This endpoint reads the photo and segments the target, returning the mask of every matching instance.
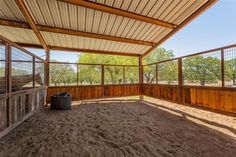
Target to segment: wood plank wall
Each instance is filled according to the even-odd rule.
[[[92,99],[103,98],[112,97],[131,96],[140,95],[141,90],[140,86],[141,88],[140,84],[124,84],[120,85],[107,85],[101,86],[103,85],[82,86],[73,86],[53,87],[48,87],[47,92],[47,102],[50,103],[51,96],[59,92],[67,92],[71,94],[73,100],[79,100]]]
[[[182,91],[180,91],[180,90],[179,86],[158,85],[159,84],[144,84],[143,87],[143,94],[152,97],[160,99],[166,100],[177,103],[189,104],[198,106],[210,109],[227,112],[234,113],[236,113],[236,90],[234,89],[221,88],[197,87],[182,87]],[[182,92],[182,103],[181,100],[181,94],[180,92]]]
[[[17,126],[34,113],[38,109],[44,105],[45,101],[45,89],[43,88],[37,88],[33,89],[30,89],[25,91],[21,91],[14,93],[13,93],[6,95],[1,95],[0,100],[0,138],[6,134]]]
[[[184,87],[183,90],[183,103],[186,104],[190,104],[199,106],[216,110],[227,112],[236,113],[236,90],[224,88],[213,88],[191,87]]]
[[[181,98],[180,100],[179,94],[180,94],[178,86],[159,85],[155,84],[143,84],[143,95],[145,95],[156,98],[170,101],[177,103],[180,102]]]

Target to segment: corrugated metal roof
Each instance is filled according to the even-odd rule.
[[[56,0],[25,0],[26,5],[30,12],[36,24],[41,25],[61,28],[106,35],[131,39],[153,42],[157,43],[158,42],[169,33],[170,33],[172,29],[137,20],[84,7]],[[89,1],[111,7],[148,17],[179,25],[193,13],[210,0],[131,0],[89,0]],[[77,36],[45,32],[41,33],[49,45],[76,48],[95,49],[100,50],[142,54],[150,48],[150,46],[141,45],[97,39]],[[32,43],[39,43],[36,37],[31,30],[5,27],[1,26],[1,34],[10,39],[17,42]],[[21,12],[18,8],[14,0],[0,0],[0,18],[15,21],[26,22]]]
[[[0,25],[0,35],[1,35],[8,38],[10,40],[15,41],[13,42],[24,43],[35,44],[40,45],[40,43],[32,30],[28,29],[17,28],[13,27],[3,26]]]
[[[23,15],[17,6],[14,0],[0,0],[0,19],[5,19],[15,21],[25,22],[25,20]]]
[[[121,42],[117,42],[105,40],[89,38],[85,37],[75,36],[71,35],[67,35],[56,33],[42,32],[42,34],[44,38],[50,46],[55,46],[69,48],[89,49],[101,50],[106,51],[112,51],[126,53],[134,53],[141,54],[144,52],[141,50],[147,50],[152,47],[150,46],[146,46],[134,44],[125,43]],[[131,51],[134,49],[136,51]]]

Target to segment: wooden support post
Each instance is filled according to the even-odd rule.
[[[47,98],[47,94],[48,86],[50,85],[49,82],[49,71],[50,63],[49,65],[50,59],[50,51],[46,51],[45,54],[46,52],[46,62],[44,67],[45,71],[44,70],[45,78],[44,76],[45,80],[44,82],[45,84],[45,101]],[[47,106],[47,100],[45,103],[45,106]]]
[[[45,71],[45,86],[48,87],[49,85],[49,68],[50,64],[49,66],[50,58],[50,51],[46,51],[46,58]]]
[[[223,89],[225,86],[225,79],[224,70],[225,72],[224,67],[224,51],[225,50],[221,49],[221,76],[222,80],[221,78],[222,84]]]
[[[77,65],[77,72],[76,70],[77,78],[77,87],[79,84],[79,75],[78,77],[79,71],[79,64],[75,64]]]
[[[126,83],[125,76],[125,66],[123,66],[123,83],[125,84]]]
[[[139,57],[139,77],[140,91],[140,100],[143,100],[144,96],[143,98],[143,68],[142,61],[142,57]]]
[[[11,113],[11,106],[12,102],[11,98],[12,86],[12,71],[11,54],[11,45],[7,43],[6,46],[5,50],[6,60],[6,92],[9,96],[7,102],[7,126],[10,127],[11,127],[12,123],[11,125],[12,118]]]
[[[33,57],[33,62],[32,60],[33,63],[32,69],[33,68],[32,70],[33,74],[33,88],[35,88],[35,84],[36,80],[35,75],[35,57]]]
[[[158,84],[158,63],[154,64],[156,65],[156,84]]]
[[[101,78],[102,92],[102,96],[103,98],[105,94],[104,91],[105,93],[104,80],[104,65],[101,65]]]
[[[178,61],[178,76],[179,90],[179,100],[178,98],[179,103],[183,103],[183,99],[182,94],[183,90],[182,86],[183,84],[182,69],[182,58],[179,58]]]

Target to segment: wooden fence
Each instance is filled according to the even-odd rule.
[[[0,138],[17,126],[22,122],[29,117],[36,111],[41,107],[43,106],[44,102],[45,93],[45,89],[41,87],[33,89],[32,89],[9,94],[0,96]]]
[[[236,113],[236,87],[235,83],[236,69],[236,45],[231,45],[229,46],[215,49],[186,56],[172,59],[142,66],[144,70],[143,87],[142,94],[148,96],[173,102],[177,103],[194,105],[199,106],[210,109],[227,112]],[[212,75],[220,75],[213,81],[207,82],[199,80],[195,80],[191,81],[187,79],[184,66],[184,61],[193,59],[198,57],[201,56],[201,58],[206,60],[206,63],[200,63],[207,65],[205,69],[209,70],[205,74],[205,76]],[[173,66],[176,63],[176,68],[168,73],[167,68],[164,73],[168,74],[163,80],[163,72],[160,76],[160,70],[159,65],[165,63],[173,62],[174,61],[176,62],[174,64],[168,64]],[[216,69],[213,74],[209,69],[212,68],[208,66],[208,62],[207,58],[210,58],[209,62],[214,60],[214,69],[218,68],[218,72]],[[146,76],[153,76],[153,79],[145,78],[145,68],[147,69]],[[169,75],[173,75],[171,82],[167,80]],[[198,70],[194,66],[193,71],[195,72]],[[165,70],[164,65],[161,69]]]
[[[14,43],[0,36],[0,47],[1,45],[0,54],[0,138],[2,137],[21,123],[29,117],[45,104],[45,93],[44,80],[41,76],[43,76],[44,64],[44,60],[38,57]]]
[[[94,99],[105,98],[114,97],[131,96],[140,95],[141,93],[141,85],[139,84],[123,84],[121,85],[101,85],[81,86],[64,86],[52,87],[48,87],[47,92],[47,102],[50,103],[50,99],[51,95],[53,95],[59,92],[65,91],[66,92],[70,93],[72,96],[73,100],[77,100]]]

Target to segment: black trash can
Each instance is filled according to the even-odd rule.
[[[51,97],[51,109],[60,110],[71,110],[71,104],[72,98],[70,94],[66,92],[61,92],[56,94],[52,96]]]

